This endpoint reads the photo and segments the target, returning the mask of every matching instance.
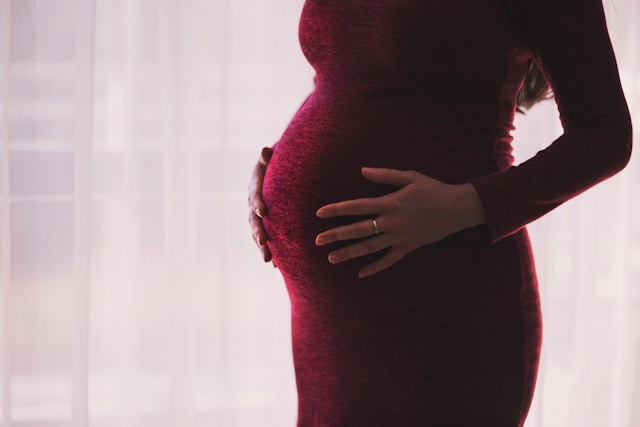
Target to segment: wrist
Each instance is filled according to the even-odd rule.
[[[470,182],[457,186],[458,196],[458,211],[461,229],[469,228],[486,223],[486,218],[483,206],[479,195],[474,186]]]

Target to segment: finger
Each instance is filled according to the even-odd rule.
[[[254,212],[250,212],[249,218],[249,222],[251,227],[254,240],[258,246],[263,246],[266,242],[266,234],[263,229],[261,224],[260,219]]]
[[[390,235],[380,234],[365,240],[356,244],[350,245],[330,253],[328,258],[331,263],[335,264],[366,255],[378,252],[390,246],[392,244]]]
[[[262,198],[262,179],[264,175],[264,171],[257,164],[252,176],[253,176],[251,183],[249,187],[249,205],[254,212],[260,217],[264,216],[266,214],[266,210]]]
[[[402,250],[392,247],[382,258],[368,265],[361,269],[358,273],[358,277],[361,278],[367,277],[382,271],[390,267],[404,257],[405,254]]]
[[[384,168],[377,168],[363,167],[361,171],[364,177],[373,182],[390,185],[397,187],[402,187],[410,184],[416,181],[421,174],[413,170],[408,171]]]
[[[380,212],[383,206],[380,198],[365,198],[359,199],[350,200],[329,204],[322,207],[315,214],[320,218],[329,218],[338,216],[359,215],[373,215]]]
[[[249,216],[249,223],[252,230],[254,240],[259,247],[265,246],[267,238],[266,233],[262,225],[261,219],[252,211],[250,211]]]
[[[254,196],[250,195],[248,198],[248,205],[250,212],[250,213],[254,214],[260,218],[263,218],[266,212],[266,209],[263,202],[260,200],[255,200]]]
[[[273,262],[274,268],[278,268],[277,267],[275,263],[272,259],[272,255],[270,251],[266,245],[261,245],[260,248],[264,262]]]
[[[369,219],[352,224],[331,229],[317,235],[315,243],[319,246],[323,246],[334,242],[372,236],[376,234],[376,230],[380,227],[379,222],[379,218],[376,218],[378,228],[375,227],[372,219]]]
[[[268,262],[272,260],[272,255],[267,245],[266,244],[267,240],[267,236],[262,224],[261,218],[257,216],[255,212],[251,211],[249,213],[249,221],[251,228],[253,232],[253,238],[261,252],[264,262]],[[274,265],[275,268],[275,262]]]
[[[266,208],[263,202],[262,197],[263,178],[268,164],[273,154],[273,149],[269,147],[264,147],[261,152],[261,155],[259,161],[254,168],[251,182],[249,186],[249,204],[259,217],[263,217],[266,213]]]
[[[261,152],[260,163],[265,166],[268,164],[273,154],[273,148],[269,147],[263,147],[262,151]]]
[[[251,211],[257,215],[260,219],[266,215],[266,207],[262,199],[261,190],[253,188],[251,185],[249,189],[250,194],[248,198],[248,205]]]
[[[272,255],[270,251],[268,246],[266,244],[266,238],[262,237],[259,237],[264,239],[265,243],[261,245],[258,241],[258,238],[255,238],[257,244],[262,256],[264,262],[267,262],[272,261]]]
[[[261,198],[261,195],[262,194],[258,193],[253,196],[249,198],[249,205],[252,211],[260,218],[264,217],[266,214],[266,208]]]
[[[266,207],[261,199],[261,195],[259,194],[257,195],[250,195],[248,199],[248,204],[250,211],[258,217],[263,218],[266,213]]]

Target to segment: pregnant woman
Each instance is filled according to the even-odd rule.
[[[305,55],[316,71],[315,89],[296,114],[273,150],[266,148],[252,178],[250,222],[266,261],[273,259],[283,275],[291,299],[293,348],[299,403],[298,426],[361,427],[522,427],[534,391],[541,341],[541,319],[535,269],[525,225],[626,166],[631,152],[631,124],[600,0],[306,0],[300,23],[300,40]],[[510,132],[516,110],[545,96],[548,82],[559,108],[564,134],[530,159],[513,167]]]

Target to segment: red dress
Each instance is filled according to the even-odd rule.
[[[262,190],[268,214],[262,219],[269,238],[268,245],[288,287],[292,310],[293,350],[299,401],[298,426],[361,427],[514,427],[523,425],[533,394],[541,342],[541,318],[533,258],[524,225],[621,169],[629,159],[631,143],[630,120],[599,0],[307,0],[301,17],[300,38],[303,51],[317,73],[315,90],[297,113],[275,147]],[[472,182],[481,198],[489,224],[461,231],[410,253],[390,269],[360,280],[356,272],[380,253],[332,266],[327,259],[329,252],[349,242],[317,247],[314,242],[317,233],[361,218],[317,219],[314,212],[327,203],[385,194],[395,189],[366,181],[360,174],[361,166],[412,169],[451,184]],[[510,135],[518,93],[531,57],[541,66],[555,94],[565,134],[520,166],[513,166]]]

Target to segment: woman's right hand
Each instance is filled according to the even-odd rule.
[[[273,153],[273,149],[269,147],[263,147],[260,158],[253,170],[249,187],[249,196],[248,200],[249,208],[249,223],[252,229],[253,237],[261,252],[265,262],[272,261],[272,256],[266,244],[267,238],[266,233],[263,227],[261,218],[267,213],[262,198],[262,188],[266,169]]]

